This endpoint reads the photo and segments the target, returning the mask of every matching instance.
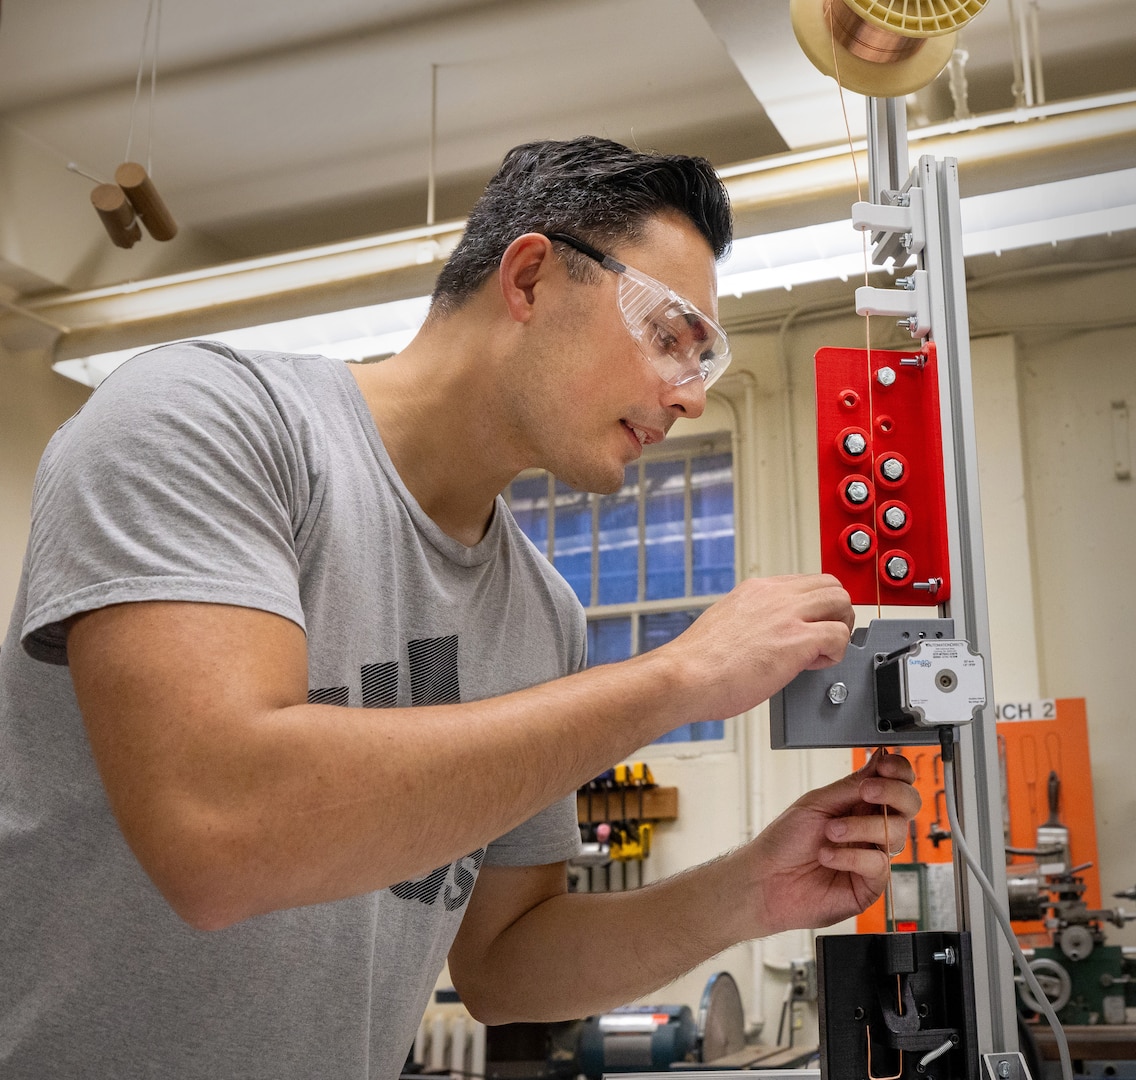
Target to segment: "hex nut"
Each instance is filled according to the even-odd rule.
[[[845,683],[841,682],[836,682],[828,688],[827,695],[830,702],[835,705],[841,704],[848,699],[848,689]]]
[[[898,481],[904,474],[904,467],[902,462],[898,458],[890,457],[884,460],[880,466],[881,474],[887,479],[891,481]]]
[[[866,552],[871,548],[872,540],[870,534],[861,529],[849,534],[847,542],[852,551],[858,554],[862,554]]]
[[[886,561],[885,570],[889,578],[896,581],[901,581],[908,575],[909,569],[909,565],[907,560],[899,556],[893,556]]]
[[[867,450],[867,442],[864,436],[857,432],[851,432],[844,438],[843,443],[844,450],[851,456],[860,456]]]
[[[902,529],[907,524],[907,516],[904,510],[898,506],[890,506],[883,512],[883,522],[890,528],[894,530]]]
[[[896,381],[896,373],[892,367],[884,366],[877,369],[877,380],[883,386],[891,386]]]
[[[845,487],[845,493],[849,501],[855,504],[862,504],[868,501],[870,491],[867,484],[862,481],[852,481]]]

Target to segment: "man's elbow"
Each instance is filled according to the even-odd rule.
[[[190,827],[184,823],[181,827],[148,832],[145,836],[126,837],[141,866],[175,915],[195,930],[209,932],[226,929],[266,909],[255,902],[250,870],[255,861],[239,854],[241,846],[235,836],[222,838],[221,830]]]

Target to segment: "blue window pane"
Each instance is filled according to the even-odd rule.
[[[566,485],[558,482],[555,491],[555,527],[553,550],[553,564],[571,586],[582,605],[591,604],[592,560],[592,510],[589,494],[575,491]]]
[[[631,617],[624,617],[588,621],[588,667],[628,659],[631,655]]]
[[[675,729],[656,740],[654,744],[669,743],[688,743],[724,739],[725,733],[725,725],[723,720],[711,720],[694,722]]]
[[[646,536],[646,599],[661,599],[686,595],[685,559],[684,464],[681,460],[649,463],[645,468],[646,488],[645,496]]]
[[[548,480],[546,474],[541,476],[514,480],[510,487],[510,509],[520,528],[546,557],[548,553]]]
[[[693,459],[691,473],[692,551],[692,594],[705,595],[729,591],[735,583],[732,457],[729,453]]]
[[[700,612],[694,610],[657,613],[642,615],[640,627],[641,643],[640,652],[647,652],[674,639],[692,624]]]
[[[634,465],[626,470],[624,484],[619,492],[601,498],[599,503],[598,604],[606,604],[634,602],[638,597],[639,538],[638,525],[638,468]]]

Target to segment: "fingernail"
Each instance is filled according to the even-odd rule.
[[[840,820],[831,822],[828,828],[829,835],[834,839],[838,840],[847,834],[848,828],[847,824]]]
[[[883,785],[877,781],[873,780],[869,780],[864,782],[861,788],[861,792],[864,797],[870,799],[882,797],[883,792]]]

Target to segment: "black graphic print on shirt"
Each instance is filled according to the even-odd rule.
[[[459,703],[461,699],[458,665],[458,636],[410,640],[407,644],[410,702],[412,706]],[[468,900],[485,853],[484,847],[452,863],[438,868],[422,878],[393,885],[389,891],[400,898],[432,905],[441,900],[448,911],[459,910]],[[373,708],[394,708],[399,700],[399,665],[396,660],[361,665],[359,686],[362,706]],[[350,687],[336,686],[308,690],[309,703],[328,704],[347,707],[350,699]]]

